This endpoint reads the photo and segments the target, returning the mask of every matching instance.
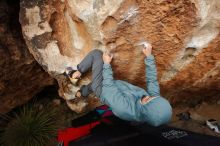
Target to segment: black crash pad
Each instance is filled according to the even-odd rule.
[[[199,134],[167,126],[166,125],[158,127],[152,127],[144,123],[139,123],[129,122],[121,120],[114,116],[110,116],[112,117],[107,117],[108,120],[112,122],[108,123],[103,122],[92,130],[90,134],[77,140],[75,140],[69,143],[69,146],[154,146],[152,145],[161,146],[216,146],[220,146],[220,138],[216,137]]]

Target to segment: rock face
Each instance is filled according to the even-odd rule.
[[[144,72],[145,66],[143,62],[144,57],[139,49],[135,48],[134,44],[142,40],[146,40],[153,44],[153,53],[156,57],[158,70],[158,78],[160,82],[162,95],[169,99],[173,105],[183,104],[194,105],[201,101],[219,98],[220,94],[220,48],[220,37],[219,33],[220,15],[220,0],[132,0],[55,0],[51,1],[45,0],[21,0],[20,4],[21,8],[20,13],[20,22],[22,26],[23,35],[30,51],[38,62],[51,76],[57,79],[60,87],[60,95],[67,100],[74,99],[74,94],[76,87],[70,84],[62,75],[67,66],[76,66],[89,51],[95,48],[103,50],[106,49],[114,53],[114,60],[112,64],[115,78],[127,81],[141,87],[145,88],[145,79]],[[84,77],[81,84],[89,83],[89,78]]]
[[[0,104],[1,102],[0,111],[1,114],[5,113],[9,111],[16,106],[21,105],[25,103],[30,99],[45,86],[53,84],[53,80],[41,67],[34,59],[28,50],[22,35],[21,28],[19,21],[19,2],[10,1],[2,0],[0,3],[0,69],[1,67],[0,76]]]

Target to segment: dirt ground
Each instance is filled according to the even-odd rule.
[[[220,134],[216,133],[211,130],[206,126],[205,121],[209,119],[214,119],[218,121],[220,121],[220,102],[214,103],[207,103],[205,102],[199,105],[194,108],[178,107],[174,108],[173,111],[173,117],[171,122],[169,125],[174,127],[191,131],[198,133],[209,135],[216,136],[220,137]],[[184,112],[189,112],[190,114],[191,119],[187,121],[185,121],[179,120],[177,116],[176,115]]]

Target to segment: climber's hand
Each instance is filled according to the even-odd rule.
[[[151,55],[152,50],[152,46],[149,42],[146,46],[145,44],[144,47],[143,52],[146,57],[149,57],[147,56]]]
[[[78,71],[77,71],[73,73],[71,77],[71,78],[76,79],[80,78],[81,77],[81,73]]]
[[[103,60],[105,64],[110,64],[113,58],[113,54],[112,54],[105,52],[103,55]]]

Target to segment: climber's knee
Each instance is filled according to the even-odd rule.
[[[96,58],[102,57],[102,53],[103,54],[101,50],[95,49],[91,51],[91,52],[95,59]]]
[[[101,50],[95,49],[91,51],[93,55],[102,55],[103,54]]]

